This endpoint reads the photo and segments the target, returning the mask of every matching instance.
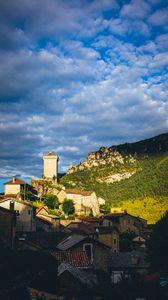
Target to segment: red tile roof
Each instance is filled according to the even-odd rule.
[[[77,216],[76,218],[84,222],[91,223],[100,222],[100,218],[96,217],[89,217],[85,216],[87,217],[83,216]]]
[[[94,192],[92,191],[83,191],[72,189],[65,189],[65,191],[64,189],[65,193],[70,194],[77,194],[85,196],[89,196]]]
[[[51,253],[56,259],[59,265],[64,262],[68,263],[73,266],[75,267],[82,268],[91,266],[91,263],[87,256],[86,252],[84,251],[62,251],[60,252],[53,252]]]
[[[40,215],[36,215],[36,219],[37,218],[41,221],[46,223],[50,225],[52,225],[51,219],[50,221],[49,218],[46,216]]]
[[[81,222],[71,222],[70,224],[65,227],[62,231],[65,232],[69,232],[78,233],[82,234],[87,235],[93,234],[95,232],[95,228],[98,227],[93,225],[95,224],[85,224]]]
[[[18,178],[13,179],[15,180],[12,179],[12,180],[5,183],[4,182],[5,185],[10,184],[10,185],[13,184],[18,184],[23,185],[21,184],[26,184],[26,182]]]

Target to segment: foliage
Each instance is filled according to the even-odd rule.
[[[36,198],[34,194],[30,191],[21,191],[20,193],[24,201],[25,200],[32,201],[36,200]]]
[[[168,210],[163,217],[155,224],[153,232],[150,239],[148,247],[149,251],[149,259],[151,260],[153,268],[157,271],[161,272],[162,275],[167,276],[168,276],[168,227]]]
[[[52,194],[45,194],[41,196],[41,198],[46,206],[47,206],[52,209],[54,209],[59,207],[59,202],[57,196]]]
[[[135,237],[135,233],[131,232],[124,232],[120,234],[120,247],[119,247],[121,252],[125,252],[133,250],[131,248],[132,243],[132,239]]]
[[[147,220],[149,224],[153,224],[157,222],[164,214],[165,212],[168,208],[168,197],[158,198],[145,197],[144,199],[139,199],[129,200],[123,201],[121,205],[123,209],[124,210],[125,210],[132,215],[137,216],[139,216]],[[152,209],[152,214],[151,212]]]
[[[5,249],[6,250],[0,249],[0,274],[2,274],[0,284],[0,290],[9,290],[13,288],[21,287],[26,286],[31,286],[35,288],[45,290],[52,291],[56,290],[57,286],[57,264],[55,260],[49,253],[45,253],[40,251],[20,250],[21,251]]]
[[[111,209],[111,207],[110,203],[106,202],[105,204],[100,205],[100,210],[105,214],[106,214],[110,213]]]
[[[70,215],[72,215],[75,211],[74,203],[73,200],[69,199],[65,199],[62,205],[62,210],[63,210],[65,214]]]

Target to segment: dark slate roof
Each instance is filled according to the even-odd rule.
[[[59,232],[30,232],[32,233],[27,233],[27,237],[26,239],[39,246],[43,249],[50,250],[55,250],[58,244],[69,235],[67,233]]]
[[[5,212],[9,214],[16,215],[16,212],[15,211],[11,211],[11,210],[0,206],[0,211]]]
[[[52,225],[52,223],[47,217],[46,215],[46,217],[42,215],[36,215],[36,218],[40,221],[48,225]]]
[[[77,234],[72,234],[74,235],[71,235],[66,238],[57,245],[57,248],[60,250],[64,251],[70,249],[72,247],[85,239],[86,239],[86,236],[81,235]]]
[[[84,271],[74,267],[67,263],[63,263],[59,266],[58,267],[58,277],[62,276],[60,275],[67,271],[68,272],[77,280],[80,282],[85,285],[91,286],[97,283],[97,278],[95,274],[90,272],[90,273]]]
[[[115,221],[116,218],[121,218],[127,216],[128,216],[138,221],[146,221],[145,219],[141,218],[138,216],[134,216],[126,212],[123,212],[119,213],[114,213],[106,215],[102,218],[104,218],[111,221]]]
[[[115,231],[119,232],[118,228],[114,226],[99,226],[101,227],[97,227],[97,231],[99,234],[112,233],[114,231]]]
[[[68,263],[73,266],[79,268],[86,268],[92,265],[89,259],[88,258],[86,251],[62,251],[58,252],[54,251],[55,252],[51,252],[51,253],[56,259],[59,265],[64,262],[64,263]]]
[[[108,266],[112,268],[113,269],[127,269],[134,268],[132,269],[143,268],[147,268],[149,267],[149,263],[147,262],[145,253],[138,251],[133,251],[129,252],[124,252],[114,253],[110,253],[108,257]]]

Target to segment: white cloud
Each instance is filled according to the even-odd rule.
[[[131,0],[129,4],[125,4],[122,8],[120,14],[123,17],[136,18],[144,18],[148,15],[151,10],[151,8],[149,4],[145,1],[141,0]]]
[[[4,43],[0,52],[0,97],[0,112],[1,164],[2,171],[11,164],[11,174],[21,172],[29,174],[42,174],[42,153],[51,149],[56,151],[60,157],[60,166],[63,171],[71,163],[78,163],[88,152],[93,151],[104,145],[110,146],[114,143],[118,143],[135,140],[166,131],[167,127],[167,76],[165,71],[167,62],[167,36],[164,31],[154,33],[152,24],[158,22],[161,11],[152,11],[148,3],[143,1],[133,1],[121,6],[121,13],[118,2],[106,0],[98,1],[41,1],[40,7],[37,0],[25,2],[18,0],[9,4],[8,0],[0,4],[4,12],[0,22],[4,24],[2,28],[3,32],[0,36],[0,44]],[[146,17],[151,13],[150,24],[146,24]],[[11,26],[6,21],[9,17]],[[7,40],[3,39],[7,32]]]

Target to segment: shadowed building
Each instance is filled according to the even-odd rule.
[[[0,248],[4,247],[8,247],[13,248],[14,246],[14,242],[16,230],[16,213],[14,210],[14,202],[12,201],[10,201],[10,209],[7,209],[3,207],[0,207]]]
[[[21,232],[31,232],[36,230],[36,216],[35,211],[36,213],[35,207],[34,207],[29,203],[31,202],[23,201],[18,199],[10,198],[6,198],[0,201],[0,207],[10,211],[11,209],[11,203],[13,203],[13,209],[16,213],[17,214],[16,219],[16,231]]]

